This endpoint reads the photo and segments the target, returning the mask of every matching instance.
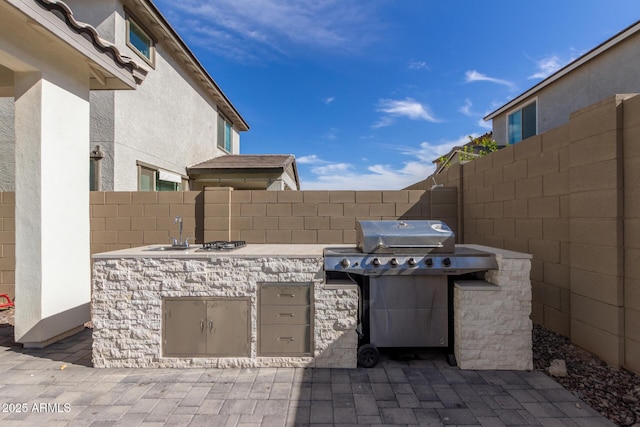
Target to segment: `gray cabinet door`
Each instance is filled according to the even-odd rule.
[[[249,332],[249,316],[250,304],[249,299],[244,299],[234,298],[232,299],[221,299],[209,300],[207,303],[207,332],[206,351],[208,355],[215,356],[225,356],[250,357]]]
[[[206,357],[210,356],[221,357],[227,356],[242,357],[250,357],[249,323],[250,303],[250,298],[191,298],[186,297],[166,299],[164,303],[163,335],[164,345],[163,357]]]
[[[206,328],[207,306],[206,301],[202,300],[188,299],[176,299],[172,300],[165,300],[164,323],[164,356],[186,356],[201,355],[206,352]]]

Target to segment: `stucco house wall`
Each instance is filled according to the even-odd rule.
[[[569,122],[571,113],[615,94],[640,93],[640,23],[636,23],[552,75],[515,99],[515,103],[509,103],[486,117],[492,119],[493,137],[500,145],[508,145],[507,123],[507,115],[518,110],[535,99],[537,100],[537,135]],[[583,59],[587,61],[578,66]]]
[[[90,248],[89,192],[86,187],[89,176],[86,151],[90,136],[90,92],[97,84],[112,89],[135,89],[147,73],[112,46],[105,45],[94,28],[77,22],[65,3],[43,0],[6,0],[0,3],[0,96],[4,96],[3,133],[8,133],[14,153],[13,174],[15,189],[13,221],[2,221],[2,230],[11,229],[14,234],[13,245],[2,232],[2,257],[7,243],[9,255],[15,259],[15,291],[16,301],[14,339],[26,347],[42,347],[80,329],[89,318],[90,270],[85,264]]]
[[[91,101],[92,129],[90,150],[99,144],[105,156],[101,165],[101,190],[125,190],[132,191],[138,189],[138,172],[136,162],[142,162],[167,171],[182,175],[186,175],[186,166],[227,153],[217,145],[218,104],[197,79],[187,59],[178,56],[165,36],[146,23],[156,19],[146,9],[140,6],[141,1],[121,1],[103,0],[88,2],[81,0],[67,0],[77,19],[95,26],[103,36],[113,43],[123,52],[134,58],[141,58],[126,43],[126,18],[129,13],[155,40],[155,60],[144,82],[135,93],[124,93],[109,91],[92,92]],[[234,122],[231,154],[240,153],[240,129]]]
[[[186,177],[186,167],[228,153],[217,144],[219,111],[225,109],[234,113],[223,114],[233,125],[231,137],[231,155],[240,153],[240,132],[249,128],[223,94],[212,95],[211,88],[213,80],[205,78],[194,61],[185,54],[177,40],[167,36],[158,23],[161,19],[153,14],[154,6],[147,0],[96,0],[89,2],[82,0],[67,0],[76,20],[89,24],[96,28],[102,38],[114,44],[123,53],[150,69],[144,82],[135,93],[106,90],[92,90],[90,97],[90,143],[87,149],[87,163],[89,163],[89,152],[99,145],[104,156],[100,161],[100,190],[134,191],[138,189],[138,162]],[[15,169],[14,160],[13,97],[0,98],[0,158],[5,166],[0,174],[0,190],[13,192]],[[155,39],[155,60],[152,66],[143,62],[140,56],[126,44],[128,13]]]
[[[13,98],[0,98],[0,165],[3,165],[0,169],[0,191],[12,191],[15,187],[15,147],[14,124],[14,107]]]

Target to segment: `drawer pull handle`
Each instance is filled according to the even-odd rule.
[[[209,330],[210,334],[213,328],[213,320],[209,320]]]
[[[202,333],[204,330],[204,319],[201,319],[200,322],[200,327]]]
[[[279,337],[278,340],[281,341],[291,341],[291,342],[295,341],[295,338],[293,337]]]
[[[278,296],[283,297],[288,297],[292,298],[295,297],[295,294],[278,294]]]
[[[295,317],[295,313],[279,313],[278,316],[281,317],[288,317],[292,318]]]

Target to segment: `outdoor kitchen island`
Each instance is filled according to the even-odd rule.
[[[323,245],[305,244],[249,244],[229,251],[206,251],[198,244],[184,250],[173,250],[169,247],[151,246],[126,249],[94,255],[92,308],[93,334],[93,362],[96,367],[321,367],[356,368],[358,291],[354,284],[326,284],[323,272]]]
[[[203,251],[198,244],[186,250],[158,250],[158,246],[140,247],[93,255],[93,361],[95,368],[130,367],[158,368],[165,367],[314,367],[355,368],[357,364],[359,287],[346,280],[326,280],[323,250],[342,245],[304,244],[250,244],[230,251]],[[494,253],[498,269],[484,272],[484,280],[459,280],[454,283],[453,303],[455,358],[462,369],[532,369],[530,312],[531,314],[530,255],[475,245],[455,246]]]

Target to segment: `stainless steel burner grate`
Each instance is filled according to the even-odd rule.
[[[210,242],[205,242],[202,246],[202,250],[211,251],[227,251],[237,249],[246,246],[246,241],[212,241]]]

